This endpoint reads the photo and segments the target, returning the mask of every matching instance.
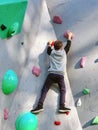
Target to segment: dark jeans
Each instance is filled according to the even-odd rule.
[[[51,73],[47,76],[47,77],[43,87],[42,89],[41,96],[38,103],[39,105],[43,105],[43,103],[45,99],[47,93],[53,83],[58,83],[60,90],[60,105],[64,105],[65,101],[66,88],[64,80],[64,76],[62,75]]]

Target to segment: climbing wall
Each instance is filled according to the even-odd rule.
[[[47,43],[50,39],[55,40],[56,40],[56,36],[53,27],[51,23],[52,22],[49,15],[47,7],[46,2],[41,0],[38,1],[34,0],[32,5],[32,1],[29,1],[29,5],[27,10],[27,14],[25,18],[23,29],[23,32],[19,35],[5,41],[1,40],[1,44],[3,41],[3,45],[1,45],[2,55],[1,54],[2,71],[0,77],[2,83],[2,78],[6,70],[10,68],[14,70],[17,74],[19,79],[19,83],[18,88],[15,92],[10,95],[4,95],[0,90],[0,95],[2,100],[0,103],[0,108],[1,106],[0,113],[0,126],[2,130],[15,130],[15,122],[19,114],[23,113],[21,112],[29,111],[36,105],[40,95],[40,92],[44,82],[47,75],[48,63],[48,58],[46,52]],[[76,130],[82,130],[81,125],[79,121],[78,115],[75,107],[74,104],[73,96],[72,95],[68,78],[66,71],[65,72],[65,81],[67,89],[67,105],[72,109],[69,115],[64,114],[60,114],[58,113],[58,109],[59,95],[58,86],[54,84],[50,90],[45,101],[44,108],[44,112],[43,112],[38,115],[37,114],[38,122],[38,130],[51,130],[57,129],[60,130],[64,130],[66,129],[71,130],[75,129]],[[40,75],[36,77],[36,75],[32,74],[32,68],[35,66],[41,69],[41,71]],[[4,113],[3,115],[4,108],[8,108],[9,113],[8,118],[7,120],[4,120]],[[57,121],[61,122],[61,125],[57,126],[57,125],[53,123]],[[6,56],[6,60],[5,62],[5,58]]]

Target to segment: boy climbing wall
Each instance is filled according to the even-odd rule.
[[[46,79],[42,89],[40,98],[38,104],[35,109],[33,109],[32,108],[31,113],[38,113],[44,110],[43,108],[43,104],[46,97],[46,95],[48,91],[53,83],[57,83],[59,86],[60,90],[60,94],[59,109],[58,111],[61,113],[64,113],[70,111],[71,109],[66,107],[65,105],[66,101],[65,98],[66,100],[66,87],[64,79],[64,73],[66,68],[67,60],[66,54],[67,54],[69,50],[71,45],[72,37],[73,34],[70,31],[68,34],[67,40],[67,44],[64,48],[63,45],[62,41],[58,40],[57,39],[54,43],[54,47],[52,50],[53,42],[51,46],[51,42],[48,42],[47,53],[49,55],[50,63],[48,71],[49,73]]]

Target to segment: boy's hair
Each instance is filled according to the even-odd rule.
[[[57,50],[61,49],[63,45],[62,41],[58,40],[57,39],[54,43],[54,49]]]

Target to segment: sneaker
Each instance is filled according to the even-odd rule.
[[[59,112],[63,113],[68,112],[72,109],[62,106],[59,108]]]
[[[40,112],[44,110],[42,105],[38,105],[35,109],[31,110],[32,111],[30,112],[35,114]]]

